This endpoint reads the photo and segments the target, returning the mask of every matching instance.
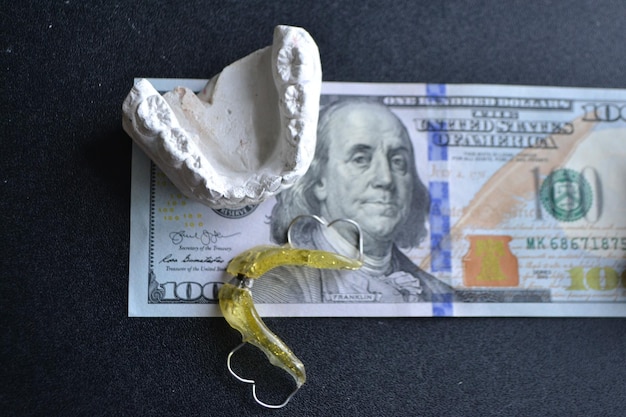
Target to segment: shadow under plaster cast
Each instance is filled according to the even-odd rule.
[[[274,31],[273,45],[256,51],[228,66],[219,74],[213,77],[199,94],[181,86],[161,96],[146,79],[138,80],[123,103],[123,128],[185,195],[213,208],[236,208],[259,203],[290,186],[306,172],[314,156],[322,76],[319,52],[314,40],[304,29],[287,26],[277,26]]]

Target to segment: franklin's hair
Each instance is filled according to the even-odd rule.
[[[287,241],[287,230],[290,223],[297,215],[308,214],[321,215],[321,203],[315,196],[314,189],[326,168],[329,157],[329,149],[333,127],[342,122],[340,118],[342,110],[355,111],[364,107],[391,115],[397,122],[401,135],[410,147],[409,161],[413,187],[410,211],[405,221],[397,226],[393,243],[403,248],[417,247],[426,235],[427,231],[425,225],[428,215],[430,200],[427,188],[421,181],[416,170],[413,147],[407,130],[399,118],[383,105],[377,103],[358,100],[343,100],[329,104],[320,113],[317,132],[317,141],[315,155],[310,167],[304,176],[297,181],[292,187],[279,193],[277,197],[277,204],[273,207],[271,217],[271,237],[274,242],[283,244]],[[325,219],[331,221],[334,219]]]

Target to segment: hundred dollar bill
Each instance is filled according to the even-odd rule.
[[[139,148],[133,147],[129,292],[130,316],[220,316],[216,298],[221,284],[230,279],[225,270],[230,258],[257,244],[283,243],[288,222],[298,214],[353,218],[363,227],[365,266],[357,272],[320,271],[303,268],[278,269],[259,279],[252,290],[261,315],[273,316],[626,316],[626,90],[484,85],[324,83],[322,94],[317,156],[307,175],[294,187],[259,205],[217,211],[185,198]],[[351,251],[345,232],[302,224],[294,234],[301,245],[339,251]],[[152,79],[154,87],[163,92],[182,84],[199,92],[206,80]]]

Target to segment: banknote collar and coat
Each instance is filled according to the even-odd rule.
[[[385,303],[408,302],[429,302],[441,295],[450,294],[454,291],[448,286],[418,267],[393,244],[390,252],[382,258],[375,258],[365,254],[363,267],[356,271],[344,271],[326,270],[297,267],[281,267],[270,271],[255,283],[254,296],[257,303],[313,303],[336,302],[378,302]],[[300,235],[296,239],[302,246],[329,251],[350,254],[354,246],[333,229],[314,229]]]

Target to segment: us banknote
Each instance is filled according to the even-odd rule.
[[[280,243],[287,214],[300,212],[329,217],[338,213],[358,221],[364,229],[366,264],[362,271],[334,273],[311,271],[280,270],[260,279],[253,289],[260,313],[267,316],[626,316],[626,90],[484,85],[324,83],[320,111],[327,112],[326,131],[318,133],[318,146],[324,141],[315,172],[309,171],[308,185],[257,205],[216,211],[184,197],[138,147],[133,147],[129,289],[129,316],[220,316],[216,298],[221,284],[231,279],[224,270],[232,257],[257,244]],[[302,245],[346,247],[338,231],[301,227]],[[181,84],[199,92],[206,80],[152,79],[153,85],[163,93]]]

